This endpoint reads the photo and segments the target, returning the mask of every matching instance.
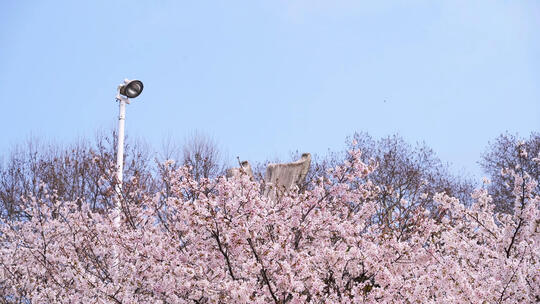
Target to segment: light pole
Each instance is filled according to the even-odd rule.
[[[117,158],[116,162],[117,176],[116,192],[117,196],[116,203],[118,214],[116,221],[120,221],[121,201],[121,196],[123,176],[124,136],[125,113],[126,109],[126,104],[130,103],[129,98],[135,98],[140,95],[143,89],[143,83],[139,80],[131,80],[125,79],[123,83],[118,86],[118,91],[116,99],[119,103],[118,140],[117,145]]]
[[[118,86],[118,92],[115,100],[119,102],[119,112],[117,154],[116,166],[117,172],[116,196],[114,222],[115,229],[120,229],[122,205],[122,194],[123,168],[124,140],[124,129],[126,105],[130,103],[129,98],[135,98],[140,95],[143,89],[143,83],[139,80],[131,80],[125,79],[123,83]],[[113,250],[114,272],[115,276],[118,276],[120,267],[118,249],[116,245],[113,245]]]

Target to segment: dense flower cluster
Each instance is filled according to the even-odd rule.
[[[295,191],[281,192],[271,199],[263,195],[260,184],[246,177],[195,180],[186,168],[167,171],[166,185],[159,194],[136,193],[140,203],[134,204],[125,196],[121,213],[93,212],[85,203],[58,201],[28,201],[27,217],[0,223],[0,286],[4,302],[29,301],[33,303],[533,303],[540,300],[540,198],[530,195],[536,184],[525,172],[514,172],[516,205],[514,214],[495,214],[486,190],[477,190],[474,194],[475,203],[467,208],[456,199],[440,193],[432,198],[435,207],[408,209],[407,224],[380,224],[374,199],[379,189],[365,179],[374,168],[361,162],[358,151],[351,151],[351,160],[333,169],[330,178],[320,179],[302,192]],[[119,226],[115,220],[119,215],[121,219]]]

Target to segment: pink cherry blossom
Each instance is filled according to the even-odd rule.
[[[472,193],[476,203],[467,208],[456,199],[440,193],[432,197],[437,210],[417,209],[412,212],[408,224],[393,221],[388,225],[377,221],[377,206],[373,199],[379,189],[370,182],[358,183],[376,169],[359,161],[360,151],[350,151],[351,161],[333,169],[331,179],[319,180],[302,193],[295,190],[280,193],[274,198],[265,197],[261,191],[265,187],[246,176],[195,181],[186,168],[172,169],[172,162],[164,163],[168,187],[156,193],[124,193],[120,227],[115,225],[115,213],[92,212],[87,204],[65,201],[29,199],[26,216],[16,220],[4,220],[0,226],[0,286],[6,303],[328,303],[533,303],[540,300],[540,204],[540,198],[531,194],[536,182],[527,175],[510,172],[515,178],[515,214],[494,214],[491,199],[484,189]],[[143,202],[135,205],[128,198],[137,195]]]

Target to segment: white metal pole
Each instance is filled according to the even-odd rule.
[[[116,166],[117,170],[116,199],[116,207],[118,214],[115,221],[118,225],[120,220],[122,194],[123,170],[124,142],[124,133],[125,117],[127,98],[118,95],[117,99],[119,103],[119,110],[118,131],[117,154]]]
[[[124,130],[125,120],[126,104],[130,102],[128,99],[118,94],[117,99],[119,103],[118,133],[116,166],[117,172],[116,171],[117,177],[115,205],[114,225],[116,229],[120,228],[121,221],[122,205],[121,203],[122,199],[123,166],[124,146]],[[118,269],[120,262],[118,254],[118,250],[114,244],[113,246],[114,273],[117,277],[118,273]]]

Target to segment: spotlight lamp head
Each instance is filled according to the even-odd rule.
[[[123,84],[119,86],[119,94],[120,94],[129,98],[134,98],[140,95],[143,90],[143,83],[139,80],[129,80],[125,79]]]

